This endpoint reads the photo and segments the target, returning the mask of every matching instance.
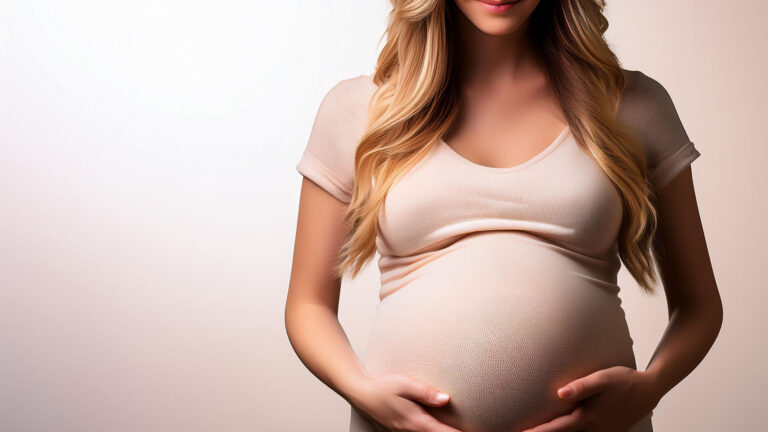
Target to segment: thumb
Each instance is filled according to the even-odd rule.
[[[607,380],[606,374],[602,373],[604,371],[598,371],[584,377],[577,379],[558,389],[557,393],[560,398],[570,400],[577,400],[586,398],[594,395],[604,390]]]
[[[432,386],[404,376],[398,392],[399,395],[424,404],[430,406],[441,406],[448,402],[450,398],[448,394],[442,392],[438,389]]]

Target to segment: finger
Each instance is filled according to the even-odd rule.
[[[608,381],[607,375],[604,370],[600,370],[591,374],[573,381],[562,387],[556,392],[561,399],[574,400],[583,399],[594,395],[602,391],[607,387]]]
[[[430,385],[420,382],[414,378],[402,377],[398,391],[399,395],[426,405],[438,407],[446,404],[450,399],[449,395]]]
[[[533,428],[522,431],[523,432],[577,432],[583,429],[584,427],[582,419],[583,417],[583,409],[579,407],[571,413],[554,419],[546,423],[537,426]]]

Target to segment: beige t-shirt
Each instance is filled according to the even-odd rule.
[[[616,243],[623,214],[621,198],[614,184],[566,127],[551,144],[525,163],[499,169],[472,163],[441,141],[391,188],[381,212],[376,240],[381,277],[380,300],[363,364],[373,376],[391,373],[408,373],[451,394],[450,408],[428,408],[439,420],[462,430],[522,430],[575,409],[555,396],[557,387],[599,369],[617,365],[636,367],[632,344],[618,294],[617,273],[621,266]],[[354,151],[367,123],[367,104],[375,89],[370,76],[364,75],[340,81],[323,99],[297,170],[343,202],[349,202],[353,185]],[[620,119],[638,133],[656,187],[664,186],[699,155],[684,130],[669,95],[659,83],[638,71],[628,71],[629,82],[622,100]],[[376,429],[352,410],[350,432],[371,432]],[[630,431],[652,432],[649,414]]]
[[[436,245],[444,245],[471,231],[502,229],[527,230],[573,247],[578,252],[602,255],[615,239],[621,218],[618,196],[602,171],[566,128],[554,142],[527,162],[511,168],[496,168],[475,164],[464,158],[442,142],[391,190],[380,218],[382,233],[378,241],[380,253],[401,256],[422,252]],[[320,104],[308,142],[296,170],[345,203],[349,203],[353,184],[355,147],[365,129],[367,120],[367,104],[376,88],[369,74],[339,81],[325,96]],[[700,155],[687,135],[669,95],[661,84],[639,71],[626,71],[628,81],[619,112],[619,119],[635,131],[647,158],[651,181],[657,188],[665,185]]]
[[[302,156],[296,167],[299,172],[345,203],[349,203],[353,183],[355,146],[365,130],[367,119],[366,105],[376,88],[369,74],[342,80],[328,91],[320,104],[310,136]],[[646,155],[652,182],[658,187],[664,186],[677,174],[696,159],[700,154],[688,137],[668,92],[660,83],[639,71],[626,71],[628,82],[619,112],[619,119],[632,128],[638,135]]]

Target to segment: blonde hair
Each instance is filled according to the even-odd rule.
[[[428,152],[449,129],[457,115],[460,99],[459,84],[452,72],[455,55],[453,49],[454,26],[449,9],[453,0],[391,0],[393,6],[385,34],[386,42],[379,55],[373,80],[378,87],[370,101],[368,126],[358,145],[355,156],[355,180],[351,200],[343,216],[349,230],[334,268],[339,278],[349,271],[354,277],[375,254],[379,211],[391,186]],[[654,192],[648,179],[644,156],[633,134],[618,121],[616,115],[626,82],[622,68],[603,37],[609,23],[603,14],[605,2],[601,0],[542,0],[530,17],[531,38],[542,55],[546,72],[566,116],[571,130],[579,145],[587,149],[614,184],[622,199],[624,213],[618,239],[618,253],[630,273],[647,294],[655,291],[654,256],[658,257],[658,246],[654,241],[657,224]]]

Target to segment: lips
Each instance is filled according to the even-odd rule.
[[[523,0],[478,0],[486,9],[492,12],[499,13],[504,12],[510,9],[515,5],[521,2]]]
[[[521,1],[522,0],[477,0],[480,2],[488,5],[497,6],[508,5],[517,3]]]

